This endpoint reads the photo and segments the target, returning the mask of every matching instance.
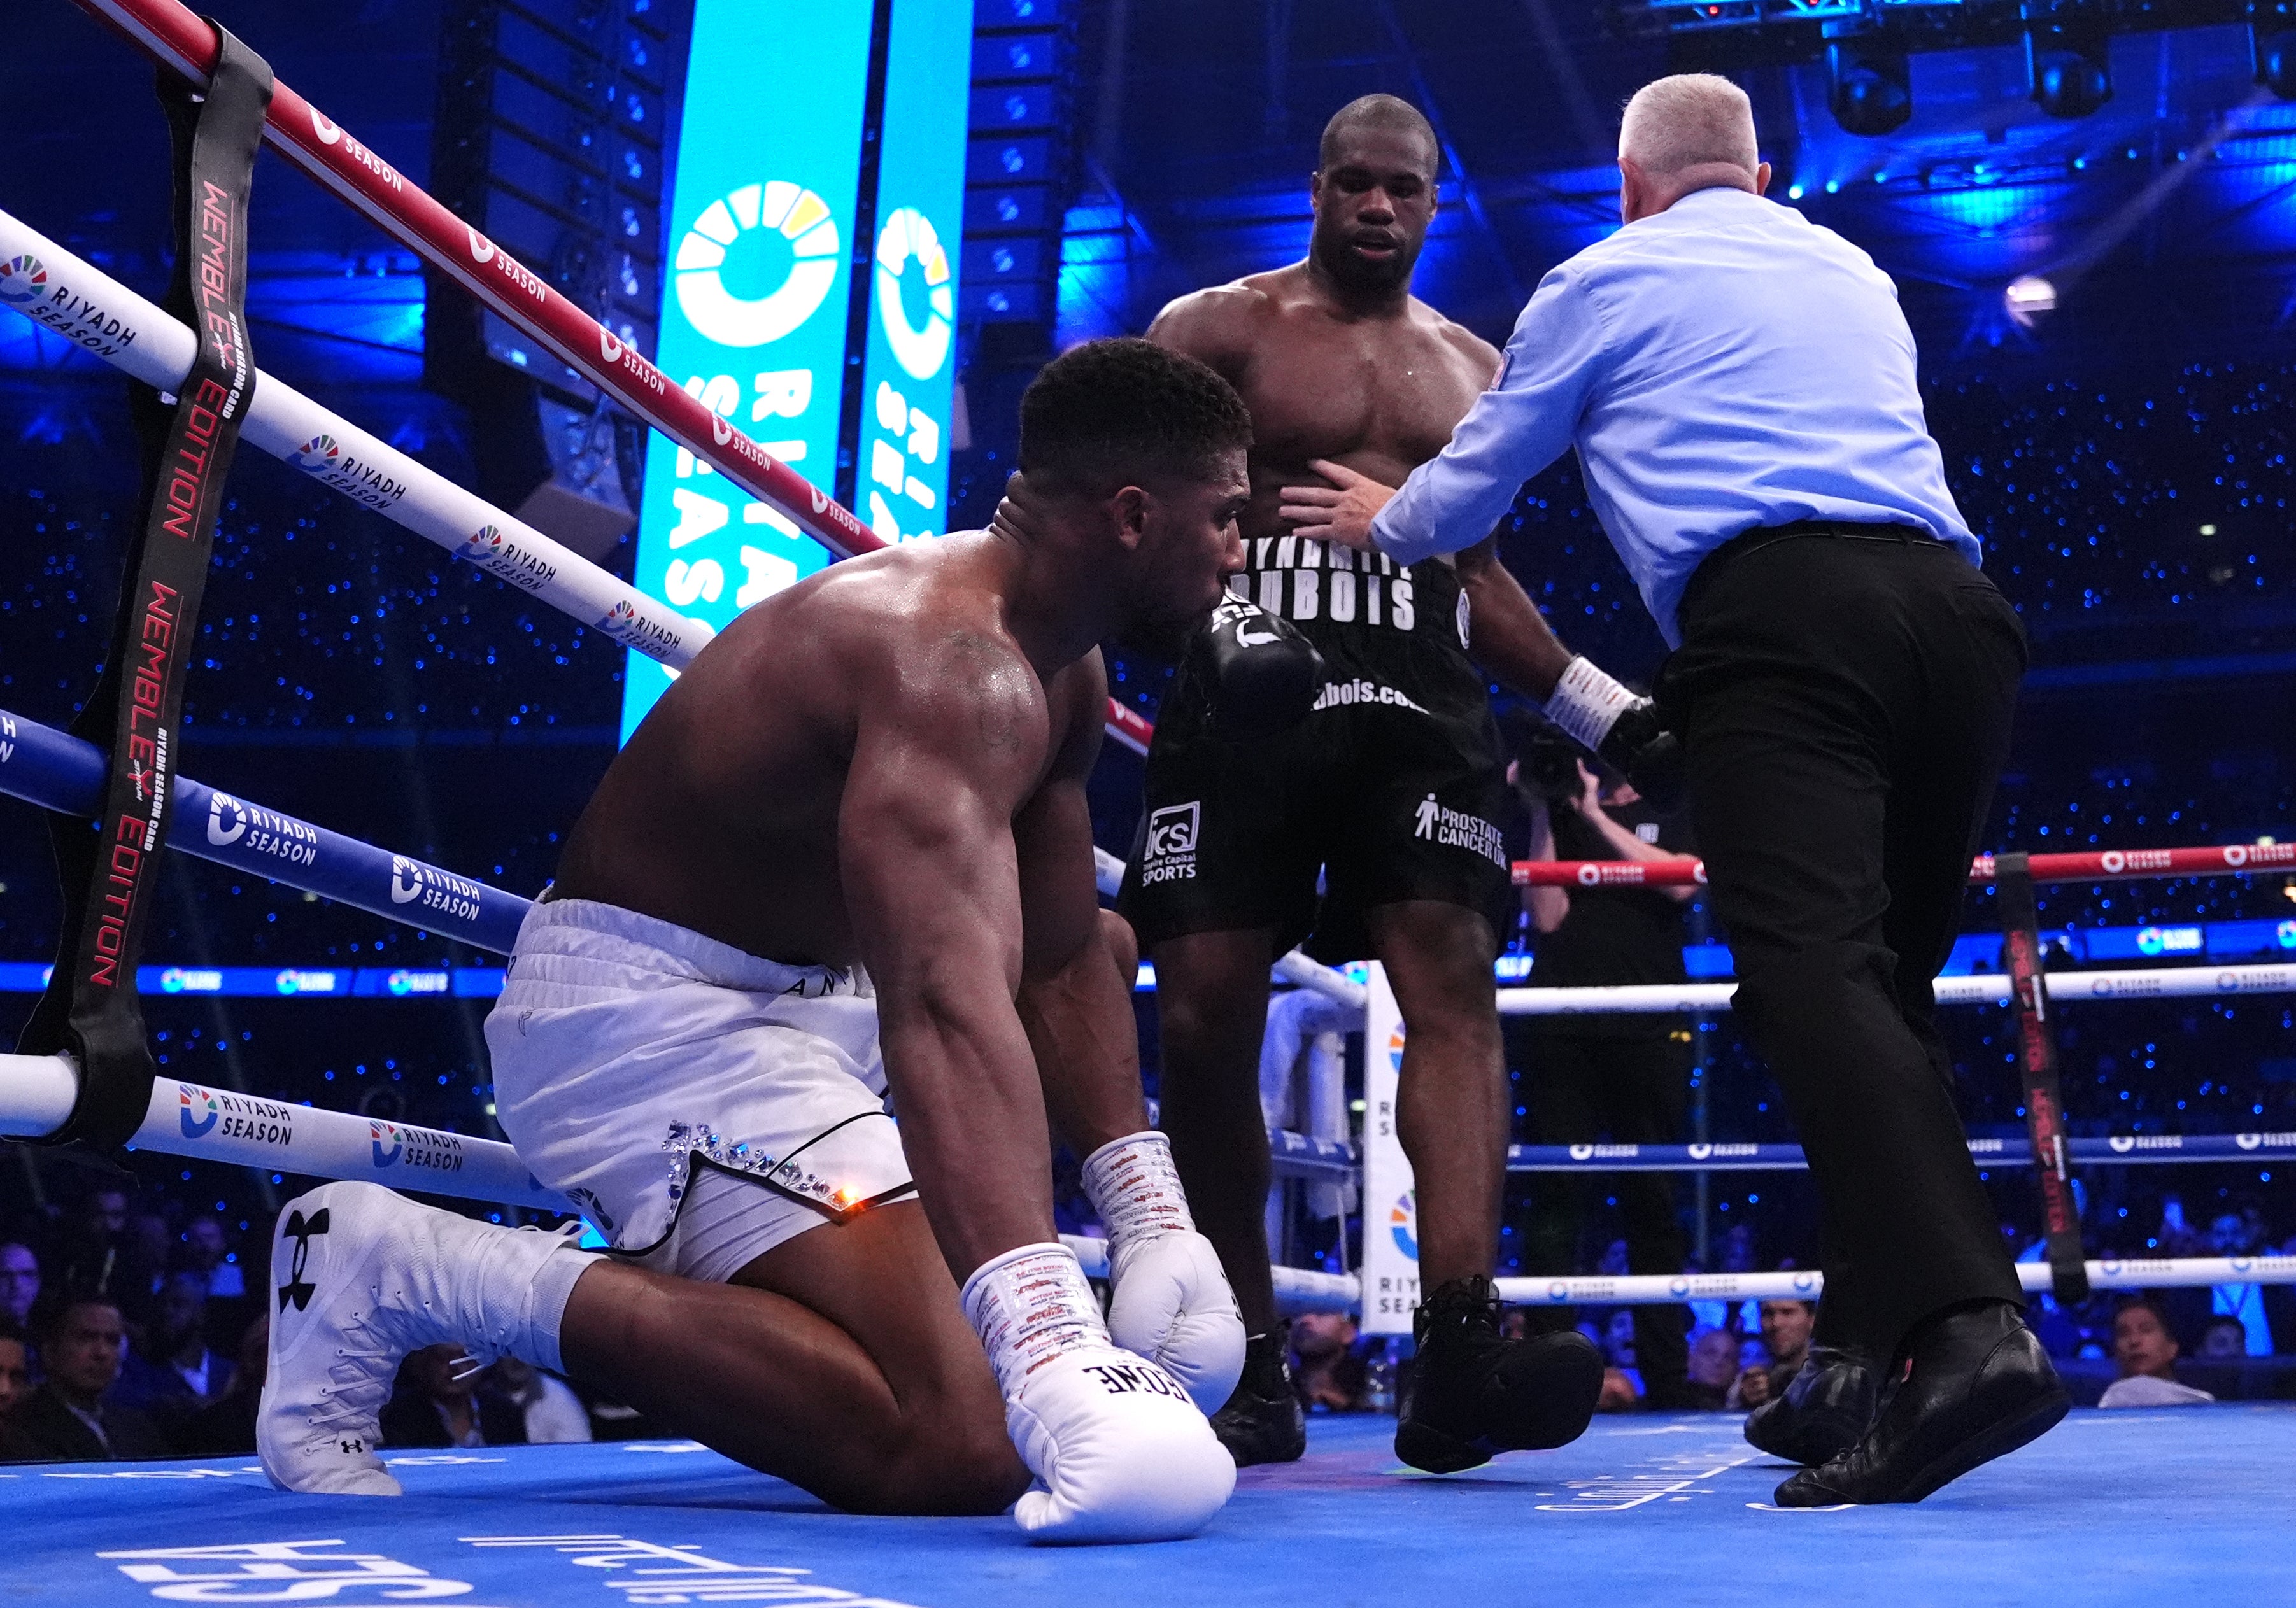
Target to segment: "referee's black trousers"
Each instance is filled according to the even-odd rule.
[[[1755,533],[1711,555],[1694,578],[1681,615],[1682,645],[1662,669],[1657,697],[1685,741],[1695,830],[1740,980],[1734,1008],[1789,1103],[1822,1201],[1825,1284],[1817,1333],[1821,1343],[1863,1346],[1887,1358],[1916,1322],[1953,1304],[1984,1296],[2021,1302],[2021,1289],[1956,1112],[1950,1060],[1934,1023],[1931,985],[1957,934],[1968,873],[2006,753],[2026,646],[2021,624],[1994,586],[1950,547],[1874,527],[1859,535]]]

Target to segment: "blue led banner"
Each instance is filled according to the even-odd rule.
[[[968,126],[972,0],[894,0],[888,53],[874,214],[876,233],[862,378],[861,426],[855,467],[856,510],[882,537],[895,542],[940,534],[945,529],[948,435],[955,365],[954,324]]]
[[[853,0],[698,0],[677,147],[669,229],[670,271],[664,287],[656,364],[675,381],[821,486],[834,479],[873,7]],[[721,629],[740,611],[823,566],[826,554],[790,522],[657,432],[649,444],[634,581],[639,589]],[[627,662],[621,735],[627,738],[669,683],[662,666],[633,652]]]

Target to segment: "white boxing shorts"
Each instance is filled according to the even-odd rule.
[[[503,993],[486,1022],[499,1123],[536,1177],[573,1199],[619,1253],[662,1272],[717,1283],[797,1234],[914,1192],[896,1125],[888,1112],[873,990],[864,970],[783,965],[615,905],[544,897],[521,924]]]

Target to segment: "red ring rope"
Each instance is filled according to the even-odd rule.
[[[2256,843],[2172,849],[2121,849],[2031,855],[2030,864],[2034,882],[2089,882],[2191,875],[2242,874],[2296,867],[2296,843]],[[1513,880],[1517,886],[1594,887],[1705,885],[1707,879],[1703,860],[1684,857],[1652,861],[1521,861],[1512,866]],[[1994,881],[1994,857],[1986,854],[1972,861],[1971,884],[1985,884]]]

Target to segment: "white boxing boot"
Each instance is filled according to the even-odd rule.
[[[567,1235],[504,1228],[423,1206],[370,1183],[331,1183],[294,1200],[282,1212],[274,1232],[268,1366],[258,1417],[257,1448],[266,1475],[281,1489],[301,1492],[390,1496],[402,1489],[381,1464],[379,1418],[406,1355],[428,1345],[455,1341],[481,1361],[507,1354],[559,1371],[557,1325],[576,1279],[596,1256],[578,1251]]]

